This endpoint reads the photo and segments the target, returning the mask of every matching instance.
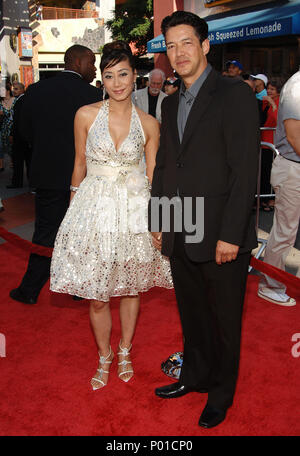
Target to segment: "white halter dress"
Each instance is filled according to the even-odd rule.
[[[147,208],[150,195],[148,181],[144,173],[143,162],[145,139],[141,121],[133,104],[129,133],[117,152],[109,131],[109,103],[107,99],[102,105],[88,133],[86,147],[87,174],[74,196],[56,237],[51,266],[50,289],[55,292],[66,293],[89,299],[107,301],[113,296],[133,296],[146,291],[155,286],[169,288],[173,288],[169,260],[153,247],[147,223]]]

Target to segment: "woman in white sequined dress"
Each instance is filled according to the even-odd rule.
[[[74,295],[90,299],[90,318],[99,352],[99,367],[91,382],[94,391],[107,385],[110,365],[114,357],[110,344],[111,329],[112,325],[109,301],[112,296],[120,296],[121,337],[118,354],[118,374],[120,379],[126,382],[133,376],[133,371],[130,354],[139,308],[139,293],[144,292],[155,286],[173,288],[169,262],[153,245],[147,225],[147,207],[150,196],[149,188],[152,178],[159,141],[159,125],[155,119],[134,106],[131,99],[135,79],[134,62],[129,46],[122,42],[114,42],[104,46],[100,68],[105,88],[109,95],[109,100],[85,106],[78,110],[75,119],[75,138],[76,154],[71,189],[71,203],[57,235],[52,258],[50,287],[52,291]],[[146,177],[142,167],[144,152],[146,161]]]

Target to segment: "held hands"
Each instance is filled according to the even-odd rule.
[[[232,244],[220,240],[217,242],[216,251],[216,263],[220,265],[223,263],[230,262],[236,259],[238,253],[239,247],[239,246]]]
[[[155,248],[161,251],[162,245],[162,233],[160,232],[152,232],[152,242]]]
[[[216,252],[216,263],[220,265],[223,263],[230,262],[236,259],[239,250],[239,246],[222,241],[219,240],[217,243]],[[155,248],[161,251],[162,245],[162,232],[152,232],[152,242]]]

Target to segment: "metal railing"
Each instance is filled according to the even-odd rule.
[[[64,19],[71,19],[92,18],[98,18],[99,16],[98,11],[90,11],[78,9],[63,8],[51,7],[43,7],[41,14],[40,12],[40,17],[37,17],[38,20],[57,19],[55,20]]]
[[[275,197],[275,193],[271,190],[273,190],[270,183],[270,188],[271,192],[268,194],[260,194],[261,180],[261,163],[262,149],[270,149],[273,153],[273,161],[279,153],[274,144],[267,142],[261,141],[260,145],[259,160],[258,170],[257,185],[257,194],[255,195],[256,199],[256,232],[258,236],[259,215],[260,207],[260,198],[267,197]],[[261,244],[256,254],[255,253],[255,258],[259,259],[262,254],[266,248],[267,244],[267,239],[258,238],[258,243]],[[266,127],[261,127],[260,130],[263,131],[273,131],[277,128]],[[250,265],[249,272],[252,268]]]

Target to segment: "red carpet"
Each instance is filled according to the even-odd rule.
[[[206,394],[193,393],[181,398],[168,401],[157,398],[153,393],[154,388],[171,382],[160,370],[160,363],[173,352],[181,349],[181,331],[173,292],[156,289],[142,296],[141,311],[134,342],[132,358],[136,374],[127,385],[118,379],[116,371],[116,360],[112,366],[108,386],[94,393],[88,383],[97,366],[97,351],[89,325],[88,301],[74,302],[69,296],[52,294],[45,287],[37,305],[29,306],[11,300],[8,295],[10,289],[17,286],[23,274],[28,255],[6,243],[0,247],[1,300],[0,309],[0,332],[6,336],[6,357],[0,358],[1,367],[0,386],[1,393],[0,423],[0,435],[16,436],[21,435],[51,435],[55,436],[86,435],[152,436],[159,435],[181,436],[196,435],[221,436],[258,435],[275,436],[300,435],[299,404],[300,395],[299,388],[300,358],[293,358],[291,351],[293,334],[299,333],[300,305],[290,308],[279,307],[256,297],[257,277],[249,276],[245,307],[239,381],[234,404],[228,411],[227,419],[219,426],[210,430],[203,430],[197,426],[199,416],[206,402]],[[112,301],[113,324],[112,347],[116,351],[119,338],[118,298]]]

